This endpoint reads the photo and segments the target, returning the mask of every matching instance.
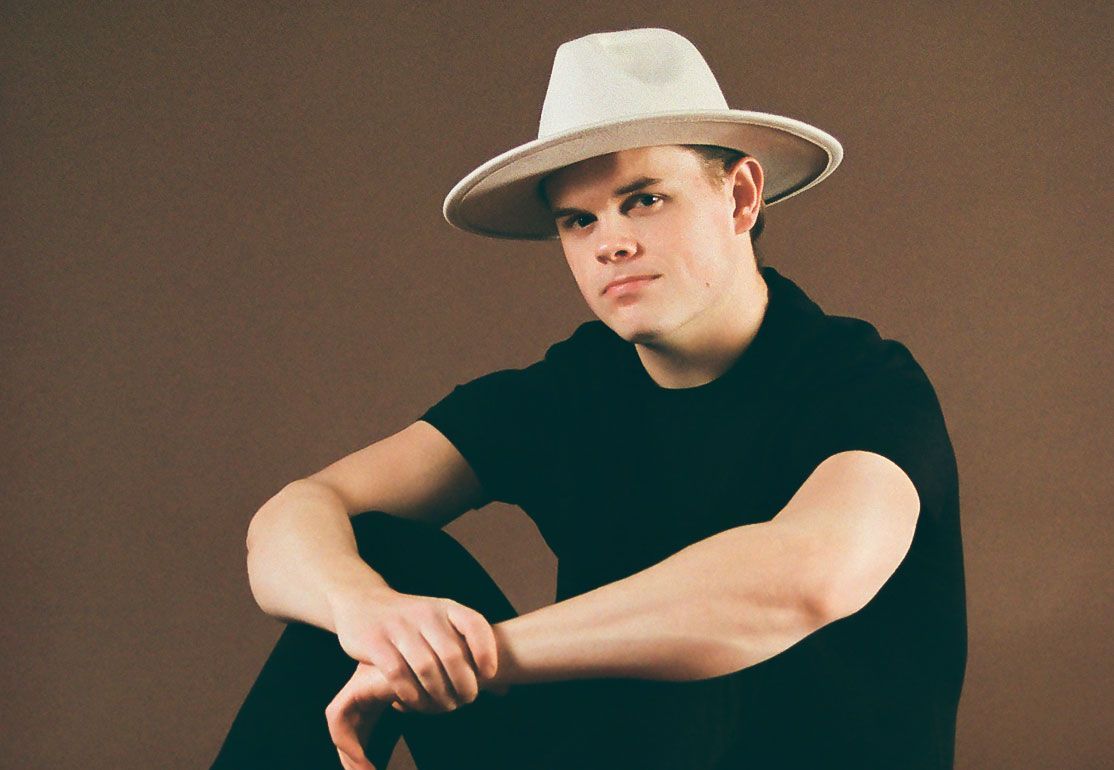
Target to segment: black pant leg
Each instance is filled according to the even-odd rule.
[[[289,623],[283,631],[238,712],[212,766],[212,770],[230,770],[246,768],[307,768],[337,770],[341,766],[328,731],[323,710],[355,670],[356,662],[344,653],[333,633],[302,623]]]
[[[237,714],[212,769],[267,767],[271,770],[341,767],[328,732],[324,709],[355,670],[356,662],[347,656],[333,633],[302,623],[288,623]],[[515,616],[516,611],[481,565],[456,540],[435,526],[396,517],[376,510],[354,516],[352,522],[361,556],[399,592],[451,598],[482,613],[492,624]],[[519,694],[500,697],[484,690],[474,703],[445,714],[405,713],[386,708],[369,742],[369,757],[383,770],[401,730],[421,770],[491,766],[482,763],[501,753],[513,755],[515,742],[524,740]]]

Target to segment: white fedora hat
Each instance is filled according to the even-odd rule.
[[[673,31],[651,28],[592,34],[561,44],[556,53],[539,123],[537,139],[503,153],[475,169],[454,186],[444,201],[443,212],[447,222],[464,230],[491,237],[532,240],[557,238],[554,220],[539,192],[539,182],[551,172],[588,158],[630,148],[674,144],[702,144],[728,147],[756,157],[765,172],[763,202],[769,206],[803,191],[823,180],[841,163],[842,145],[828,133],[798,120],[777,115],[729,108],[712,71],[692,42]]]

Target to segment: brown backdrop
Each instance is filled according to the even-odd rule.
[[[971,645],[957,747],[959,768],[1089,768],[1110,762],[1109,728],[1110,501],[1110,189],[1109,4],[877,3],[676,4],[651,13],[633,3],[336,4],[328,10],[278,9],[271,3],[120,4],[97,10],[6,4],[2,22],[3,454],[3,767],[206,767],[281,627],[255,607],[246,578],[243,541],[250,516],[282,485],[405,426],[453,385],[495,369],[528,363],[590,316],[555,245],[492,241],[460,233],[441,220],[441,198],[459,177],[494,154],[533,137],[554,49],[560,42],[593,31],[664,25],[692,38],[716,72],[731,105],[795,116],[832,132],[846,146],[844,165],[822,185],[770,210],[763,246],[768,260],[833,312],[864,317],[911,348],[937,386],[960,463]],[[448,527],[480,557],[522,612],[552,600],[554,560],[520,510],[493,506]],[[400,750],[391,768],[412,766]]]

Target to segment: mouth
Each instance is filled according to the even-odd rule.
[[[629,276],[612,281],[605,287],[601,293],[603,295],[615,295],[634,291],[646,285],[660,277],[660,274],[647,274],[645,275]]]

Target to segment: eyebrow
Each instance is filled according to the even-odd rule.
[[[659,178],[641,177],[616,189],[612,194],[612,198],[617,198],[653,185],[659,184],[663,181]],[[575,213],[589,213],[579,209],[567,207],[553,210],[552,215],[555,220],[556,219]]]

